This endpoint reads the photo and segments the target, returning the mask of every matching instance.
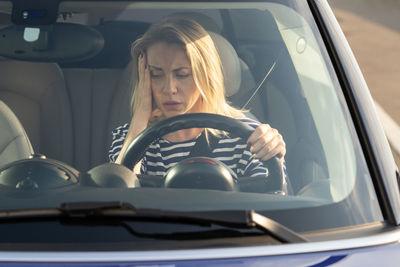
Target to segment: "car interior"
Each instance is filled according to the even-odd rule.
[[[296,13],[301,9],[290,1],[284,4],[272,3],[253,3],[246,8],[240,2],[227,9],[223,3],[213,3],[200,7],[193,3],[168,5],[164,4],[117,2],[61,1],[59,7],[47,9],[57,20],[50,23],[44,20],[38,8],[21,20],[16,14],[24,14],[24,9],[17,5],[14,9],[8,1],[0,1],[0,188],[5,193],[0,195],[0,209],[48,207],[52,203],[60,204],[69,201],[85,201],[124,200],[138,207],[190,211],[244,209],[261,210],[300,231],[352,225],[373,222],[382,218],[367,167],[345,99],[325,46],[313,21],[308,19],[311,14]],[[171,15],[187,16],[195,20],[208,31],[220,55],[228,101],[245,112],[247,117],[269,124],[280,132],[286,144],[285,164],[290,188],[288,195],[279,195],[266,190],[265,178],[242,177],[242,181],[249,181],[248,191],[239,183],[239,190],[231,192],[193,188],[177,189],[158,184],[149,179],[147,183],[124,166],[110,163],[108,154],[112,140],[112,130],[131,121],[130,102],[134,83],[137,78],[130,52],[133,42],[145,32],[152,23]],[[21,180],[13,174],[25,171],[28,179],[36,167],[38,178]],[[50,183],[40,176],[58,176]],[[290,217],[294,209],[299,222]],[[358,208],[349,210],[347,206],[355,204]],[[43,174],[41,167],[51,165]],[[35,162],[42,165],[29,166]],[[310,224],[310,220],[315,221],[317,225]],[[36,201],[27,201],[31,196]]]
[[[0,61],[0,98],[18,117],[26,131],[35,153],[65,162],[80,171],[86,171],[98,165],[108,161],[107,153],[111,142],[111,129],[130,121],[129,101],[132,93],[131,85],[134,80],[129,45],[149,27],[150,22],[127,20],[108,20],[95,13],[86,14],[89,22],[97,21],[91,25],[83,25],[99,33],[88,41],[99,44],[91,46],[95,51],[86,52],[89,56],[81,56],[79,60],[54,60],[55,55],[38,59],[33,54],[29,61],[28,53],[2,52],[3,57]],[[265,36],[269,49],[261,48],[265,43],[239,36],[240,31],[246,31],[239,28],[235,34],[231,28],[239,25],[218,24],[206,12],[192,11],[176,11],[177,14],[190,16],[195,19],[209,31],[220,53],[225,77],[227,91],[226,95],[232,104],[249,110],[248,116],[270,124],[281,132],[287,145],[287,154],[286,158],[288,175],[297,178],[292,181],[293,191],[298,192],[305,186],[328,177],[326,163],[322,154],[322,149],[298,80],[286,47],[283,42],[273,16],[267,17],[269,28]],[[233,23],[238,23],[240,16],[261,17],[255,10],[240,13],[233,10],[230,15]],[[2,17],[3,33],[11,23],[11,17],[3,12]],[[215,16],[217,11],[211,10],[211,15]],[[9,26],[14,32],[17,26]],[[219,13],[222,23],[225,18]],[[61,26],[64,19],[60,16]],[[265,13],[261,19],[266,20]]]

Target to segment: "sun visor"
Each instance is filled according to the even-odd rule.
[[[78,24],[64,23],[55,23],[57,24],[34,26],[13,25],[0,30],[1,41],[0,44],[0,56],[14,59],[45,62],[74,62],[88,59],[98,54],[104,48],[104,39],[101,33],[90,27]]]

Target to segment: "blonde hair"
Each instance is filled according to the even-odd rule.
[[[180,45],[185,52],[191,65],[194,82],[200,93],[202,98],[202,112],[207,113],[212,113],[235,118],[244,117],[242,111],[232,106],[226,101],[225,94],[224,80],[220,58],[216,48],[212,39],[206,30],[199,24],[193,20],[180,16],[172,16],[152,25],[142,37],[136,40],[131,49],[131,53],[134,61],[133,75],[136,75],[136,80],[135,89],[131,101],[131,111],[133,112],[134,108],[139,100],[135,93],[138,82],[137,64],[139,55],[152,45],[161,42]],[[150,124],[163,119],[161,111],[155,108],[150,120]]]

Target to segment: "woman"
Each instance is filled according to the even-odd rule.
[[[128,146],[137,135],[153,123],[172,116],[189,113],[213,113],[237,118],[256,129],[247,140],[232,137],[219,131],[196,128],[180,130],[166,135],[154,142],[147,150],[140,166],[135,167],[135,173],[155,175],[164,175],[169,168],[189,156],[191,149],[202,132],[211,133],[218,137],[218,142],[213,148],[212,155],[230,167],[240,176],[251,176],[265,174],[265,169],[259,160],[265,161],[277,155],[283,159],[286,152],[283,139],[276,129],[271,128],[268,124],[261,124],[246,118],[241,111],[231,106],[226,102],[223,75],[220,59],[215,46],[207,31],[194,21],[183,17],[170,17],[159,23],[152,25],[144,35],[134,43],[131,51],[133,58],[137,60],[136,68],[138,77],[131,103],[133,114],[130,124],[119,127],[113,131],[114,138],[110,151],[110,159],[119,164]]]

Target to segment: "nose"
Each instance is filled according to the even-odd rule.
[[[166,83],[164,87],[164,93],[166,94],[170,94],[172,95],[177,93],[178,91],[177,82],[174,76],[172,75],[168,75],[166,81]]]

